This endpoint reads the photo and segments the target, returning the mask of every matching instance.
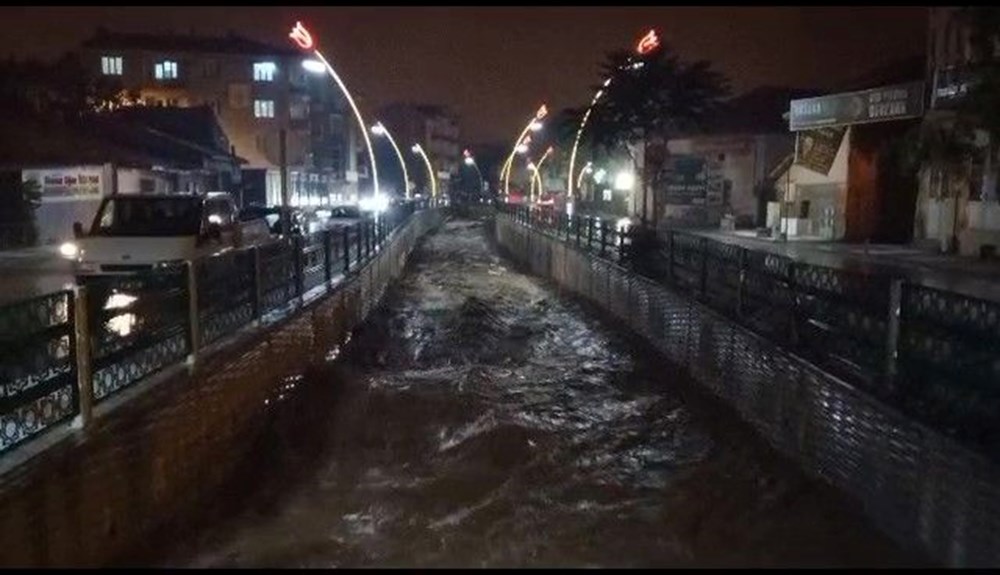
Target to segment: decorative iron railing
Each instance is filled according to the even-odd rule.
[[[361,269],[416,211],[413,206],[397,208],[387,214],[305,236],[283,238],[255,247],[230,251],[170,268],[132,274],[80,278],[77,291],[61,291],[0,307],[0,455],[79,413],[88,418],[90,405],[99,403],[158,371],[193,357],[199,350],[276,311],[299,305],[323,286],[332,287],[334,279]],[[83,315],[76,313],[81,301]],[[86,334],[78,343],[77,333]]]
[[[621,230],[612,221],[580,216],[557,216],[548,211],[507,204],[500,209],[513,220],[555,236],[688,295],[747,328],[915,418],[992,455],[1000,456],[1000,381],[1000,304],[910,283],[896,277],[817,266],[676,230],[640,244],[642,233],[637,228]]]

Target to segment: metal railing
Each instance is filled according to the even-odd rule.
[[[643,238],[641,229],[618,230],[614,222],[585,216],[568,216],[509,204],[500,210],[517,222],[563,240],[685,294],[743,326],[789,350],[921,422],[939,430],[992,457],[1000,459],[1000,421],[994,415],[1000,411],[1000,303],[930,288],[887,275],[862,273],[813,265],[680,231],[668,231],[663,238]]]
[[[501,216],[496,225],[498,246],[512,257],[608,312],[659,350],[669,361],[734,409],[773,447],[797,462],[803,469],[851,495],[873,522],[904,547],[953,567],[1000,566],[1000,467],[995,458],[921,422],[931,420],[939,430],[962,427],[983,432],[978,446],[990,448],[991,415],[996,413],[998,310],[995,304],[900,281],[895,278],[869,278],[811,266],[677,232],[656,243],[637,239],[624,266],[597,256],[595,246],[578,250],[549,228],[524,226]],[[871,381],[838,377],[831,366],[844,368],[845,358],[853,358],[849,371],[868,375]],[[665,270],[654,278],[637,271]]]
[[[301,305],[309,298],[333,289],[338,279],[359,270],[377,254],[416,210],[401,208],[385,216],[307,235],[283,238],[262,245],[206,257],[172,268],[128,275],[83,277],[75,290],[61,291],[0,307],[0,455],[20,445],[63,422],[80,414],[84,426],[91,420],[92,407],[162,369],[186,361],[195,366],[199,351],[247,326]]]

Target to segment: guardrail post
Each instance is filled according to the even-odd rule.
[[[304,294],[303,267],[303,259],[302,255],[303,245],[303,236],[292,236],[293,258],[293,266],[296,297],[301,305]]]
[[[699,284],[700,295],[703,299],[707,297],[707,269],[708,251],[707,246],[708,238],[702,237],[700,242],[701,246],[701,260]]]
[[[363,237],[364,221],[360,221],[362,222],[358,222],[354,225],[356,234],[357,251],[356,256],[357,264],[360,266],[362,259],[363,251],[364,253],[363,244],[364,239]]]
[[[580,216],[573,216],[573,219],[575,231],[576,246],[579,248],[581,243],[580,222]]]
[[[738,265],[739,271],[737,291],[736,313],[738,317],[742,318],[744,314],[745,309],[747,270],[747,259],[748,250],[745,248],[740,248],[739,253]]]
[[[898,348],[899,344],[902,307],[903,279],[892,279],[890,284],[889,305],[887,327],[885,381],[888,390],[892,391],[895,387],[898,369]]]
[[[188,300],[188,324],[189,332],[188,337],[189,341],[190,351],[186,362],[192,371],[196,368],[198,351],[201,346],[199,321],[196,265],[196,261],[186,261],[186,273]]]
[[[366,262],[370,257],[371,251],[371,222],[366,219],[363,223],[364,239],[364,244],[365,258]]]
[[[793,347],[799,346],[799,320],[798,297],[795,279],[795,271],[796,263],[793,261],[788,264],[788,275],[787,279],[789,291],[791,298],[791,328],[789,331],[789,341]]]
[[[94,395],[93,388],[91,343],[89,325],[89,319],[88,294],[86,286],[77,285],[74,290],[73,297],[76,367],[79,415],[80,421],[83,428],[87,428],[93,420],[93,411]]]
[[[350,269],[350,244],[349,227],[345,225],[341,230],[342,236],[343,258],[343,272],[346,277]]]
[[[259,320],[262,314],[262,287],[260,246],[255,246],[251,248],[251,278],[253,283],[251,296],[252,314],[253,318]]]
[[[332,235],[331,231],[327,229],[322,231],[324,259],[324,279],[327,290],[329,290],[332,276],[332,248],[331,243],[332,239]]]
[[[592,251],[593,236],[594,228],[594,218],[590,217],[587,221],[588,222],[587,243],[587,251],[590,252]]]
[[[675,232],[671,229],[668,233],[668,267],[667,272],[669,281],[673,284],[675,280],[674,263],[675,265]]]
[[[600,249],[599,253],[601,257],[605,257],[606,243],[606,239],[607,227],[603,221],[600,230]]]

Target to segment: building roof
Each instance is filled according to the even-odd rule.
[[[12,115],[0,115],[0,131],[6,136],[0,139],[0,167],[5,169],[77,165],[100,165],[109,162],[128,167],[147,167],[156,164],[157,159],[137,150],[115,144],[104,138],[92,136],[79,130],[22,116]]]
[[[154,166],[190,170],[203,168],[206,162],[231,161],[230,151],[211,141],[204,141],[204,134],[217,125],[213,112],[208,116],[200,109],[151,108],[140,110],[121,110],[110,113],[93,114],[73,127],[15,115],[0,117],[0,131],[6,135],[0,141],[0,161],[4,168],[17,168],[69,165],[91,165],[113,163],[123,166],[150,168]],[[186,120],[191,126],[176,126]]]
[[[182,107],[160,106],[131,106],[118,109],[106,115],[126,123],[142,125],[147,128],[193,144],[211,153],[219,155],[230,155],[230,150],[228,142],[213,110],[208,106]]]
[[[231,32],[224,36],[200,36],[192,34],[152,34],[111,32],[99,27],[94,36],[82,43],[84,48],[100,50],[142,50],[168,52],[185,52],[231,54],[239,54],[255,56],[298,56],[299,52],[291,48],[271,45],[244,37]]]

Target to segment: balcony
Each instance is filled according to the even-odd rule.
[[[931,95],[931,109],[949,109],[957,106],[968,93],[975,82],[976,77],[975,68],[966,65],[939,67],[935,69]]]

